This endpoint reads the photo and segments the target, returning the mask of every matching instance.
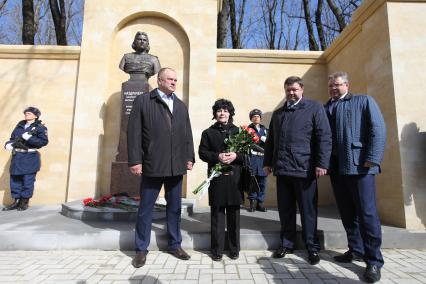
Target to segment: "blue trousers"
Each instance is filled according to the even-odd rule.
[[[18,175],[10,175],[10,182],[11,194],[12,198],[16,199],[23,198],[31,198],[33,195],[34,189],[34,185],[36,178],[36,173],[32,174]]]
[[[167,232],[169,237],[168,246],[168,250],[175,250],[181,246],[182,238],[180,229],[181,215],[181,206],[182,176],[164,177],[149,177],[143,176],[141,181],[140,196],[141,198],[138,213],[138,217],[135,230],[135,250],[148,252],[148,247],[150,243],[152,220],[152,214],[155,202],[163,185],[165,189],[165,197],[167,204],[166,208]]]
[[[266,181],[267,180],[265,176],[256,176],[256,179],[259,185],[259,189],[260,189],[258,193],[257,192],[253,192],[248,195],[248,199],[251,200],[256,200],[262,203],[263,203],[265,199]]]
[[[374,175],[344,175],[332,174],[330,177],[336,201],[347,236],[349,250],[358,254],[363,255],[367,264],[377,265],[379,267],[383,267],[384,261],[380,249],[382,240],[381,225],[376,206],[376,196],[375,179]]]
[[[302,235],[308,251],[316,252],[320,250],[320,244],[317,235],[317,206],[318,202],[317,181],[315,178],[303,178],[283,176],[277,176],[277,195],[278,207],[281,225],[281,230],[280,235],[281,241],[281,245],[286,248],[293,249],[295,244],[296,234],[296,203],[298,205],[301,217],[302,229]]]

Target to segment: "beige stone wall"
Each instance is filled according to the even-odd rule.
[[[38,106],[42,113],[41,119],[47,127],[50,140],[48,145],[40,150],[42,162],[42,169],[37,175],[34,197],[31,201],[32,204],[56,204],[65,201],[67,187],[68,167],[70,155],[70,143],[72,135],[73,112],[74,108],[76,83],[80,48],[76,47],[17,46],[10,46],[0,45],[0,120],[2,124],[0,131],[0,139],[2,147],[9,138],[11,133],[17,122],[23,119],[22,111],[28,106]],[[0,153],[0,204],[6,204],[10,203],[9,174],[9,168],[11,156],[11,152],[3,150]]]
[[[293,75],[301,77],[305,82],[304,96],[308,98],[323,102],[327,99],[327,66],[321,58],[321,52],[279,51],[245,50],[219,50],[216,84],[217,89],[216,98],[225,98],[232,101],[236,110],[234,122],[236,125],[249,124],[250,122],[248,115],[253,108],[259,108],[264,112],[263,122],[268,128],[272,112],[282,106],[285,99],[283,84],[286,78]],[[319,201],[321,205],[333,203],[333,199],[328,178],[320,178],[319,193]],[[275,178],[271,175],[268,179],[268,185],[266,199],[266,206],[276,206],[276,191]],[[213,104],[213,100],[206,103],[206,109]],[[208,124],[212,124],[211,119]]]
[[[397,135],[400,145],[401,166],[394,167],[402,170],[402,182],[403,196],[400,200],[404,202],[406,224],[407,228],[425,228],[426,224],[426,117],[426,97],[421,84],[426,81],[425,65],[426,59],[423,55],[426,44],[426,21],[425,17],[415,15],[426,15],[426,3],[391,3],[386,4],[389,22],[390,46],[392,61],[392,68],[394,95],[396,110]]]

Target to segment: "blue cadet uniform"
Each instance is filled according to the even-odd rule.
[[[15,199],[15,203],[3,209],[4,210],[9,210],[13,209],[24,210],[28,208],[28,201],[33,195],[36,174],[40,169],[41,165],[40,158],[40,153],[36,150],[48,144],[47,128],[42,124],[41,120],[37,120],[31,124],[27,124],[26,119],[19,122],[13,131],[9,140],[5,143],[5,148],[12,151],[12,157],[10,167],[10,180],[11,196]],[[35,114],[38,117],[41,113],[35,108],[29,108],[31,112]],[[24,113],[29,110],[27,108]]]
[[[250,163],[251,169],[257,180],[259,187],[259,192],[252,192],[247,196],[250,201],[250,206],[249,211],[253,212],[254,210],[262,211],[266,211],[263,205],[265,199],[265,195],[267,176],[263,169],[264,152],[260,150],[264,149],[266,139],[267,135],[267,129],[264,125],[260,124],[258,129],[252,122],[248,127],[253,129],[259,138],[258,147],[259,145],[259,150],[251,150],[250,157]],[[253,109],[249,115],[251,120],[254,115],[262,116],[262,112],[258,109]]]

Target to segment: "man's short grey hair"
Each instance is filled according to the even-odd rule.
[[[338,71],[336,72],[335,72],[329,75],[328,78],[329,82],[330,80],[334,80],[338,78],[342,78],[342,79],[344,83],[348,83],[349,82],[348,78],[348,74],[346,72],[342,71]]]
[[[164,67],[160,69],[157,76],[158,76],[159,79],[163,74],[164,73],[168,70],[173,71],[175,73],[177,72],[172,68],[168,67]]]

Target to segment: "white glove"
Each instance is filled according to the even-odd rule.
[[[262,142],[265,142],[267,138],[266,136],[261,136],[260,139]]]
[[[33,136],[27,132],[26,132],[22,134],[22,138],[27,141],[28,140]]]
[[[5,145],[5,149],[11,151],[13,150],[13,146],[11,145],[14,143],[8,143]]]

